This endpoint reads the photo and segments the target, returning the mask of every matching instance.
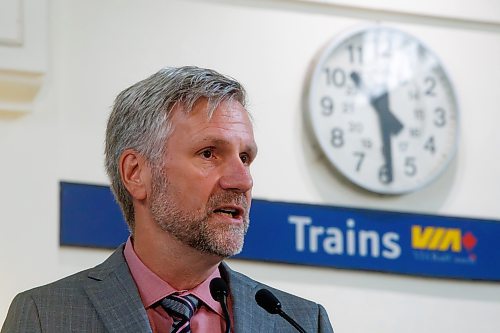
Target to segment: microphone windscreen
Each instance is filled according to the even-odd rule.
[[[227,285],[223,279],[219,277],[212,279],[209,286],[210,292],[213,299],[219,302],[221,302],[225,296],[226,298],[229,294]]]
[[[281,304],[279,300],[270,291],[266,289],[259,289],[255,295],[255,299],[258,305],[265,309],[268,312],[272,314],[279,314],[281,311]]]

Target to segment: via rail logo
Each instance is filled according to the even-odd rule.
[[[411,243],[415,260],[438,262],[443,263],[468,264],[472,264],[476,263],[477,257],[473,251],[476,246],[478,241],[475,235],[469,231],[464,232],[458,228],[450,228],[431,226],[411,225]]]

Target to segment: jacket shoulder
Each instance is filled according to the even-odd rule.
[[[245,320],[241,317],[251,316],[250,317],[265,319],[269,321],[276,320],[276,325],[273,332],[290,332],[294,331],[292,326],[277,315],[268,314],[266,311],[258,306],[255,300],[255,295],[258,290],[262,289],[266,289],[272,292],[280,302],[284,312],[301,324],[306,331],[311,332],[334,333],[327,313],[323,306],[314,302],[268,285],[255,280],[241,273],[232,270],[224,263],[223,263],[221,272],[229,283],[231,292],[235,297],[234,301],[237,308],[241,308],[243,315],[238,319]]]
[[[118,266],[125,263],[119,247],[105,262],[92,268],[81,271],[51,283],[25,291],[17,295],[13,300],[2,328],[1,333],[22,332],[54,332],[56,327],[63,327],[67,321],[76,321],[90,324],[89,331],[97,331],[101,321],[97,320],[98,315],[87,294],[86,287],[89,283],[103,279]]]

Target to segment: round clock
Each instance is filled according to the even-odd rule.
[[[452,83],[442,64],[433,52],[413,36],[396,29],[382,26],[372,26],[355,30],[336,38],[328,44],[314,64],[306,90],[306,111],[312,129],[321,149],[336,169],[355,184],[370,191],[386,194],[400,194],[416,190],[436,179],[445,169],[454,155],[458,141],[458,105]]]

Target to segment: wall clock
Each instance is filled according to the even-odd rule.
[[[435,54],[415,37],[397,29],[377,25],[353,30],[334,39],[323,50],[313,65],[306,88],[305,109],[310,126],[319,145],[329,161],[339,172],[356,185],[373,192],[385,194],[400,194],[416,190],[435,180],[446,168],[453,157],[458,145],[458,104],[451,80],[444,67]]]

